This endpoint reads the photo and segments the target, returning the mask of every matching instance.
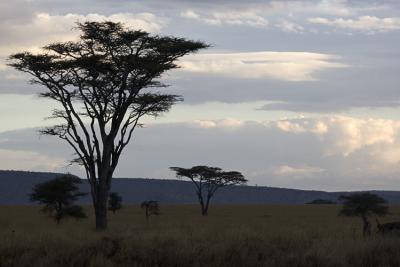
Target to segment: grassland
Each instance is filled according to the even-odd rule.
[[[38,206],[0,206],[0,267],[73,266],[207,266],[329,266],[400,266],[400,237],[382,237],[375,234],[365,241],[361,236],[361,222],[355,218],[345,218],[337,216],[339,207],[328,205],[300,205],[296,206],[274,205],[212,205],[208,218],[200,216],[198,206],[182,205],[180,206],[161,206],[161,216],[149,218],[151,223],[147,224],[142,211],[136,206],[127,206],[116,215],[110,214],[108,231],[99,233],[94,230],[92,217],[82,221],[68,220],[58,226],[39,211]],[[382,221],[398,220],[400,216],[400,207],[391,207],[392,214]],[[87,208],[88,215],[93,213]]]

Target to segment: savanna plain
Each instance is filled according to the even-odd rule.
[[[85,207],[89,218],[78,221],[71,219],[63,221],[58,225],[40,212],[40,206],[0,206],[0,267],[92,266],[200,266],[321,266],[400,266],[400,237],[392,235],[383,237],[375,232],[377,225],[373,225],[373,235],[365,240],[362,236],[362,226],[361,219],[338,216],[340,205],[213,205],[206,217],[201,216],[198,205],[161,205],[160,215],[151,217],[147,223],[140,206],[128,205],[115,214],[109,213],[109,230],[102,232],[95,232],[91,207]],[[390,206],[391,214],[380,220],[384,222],[398,220],[400,216],[400,206]]]

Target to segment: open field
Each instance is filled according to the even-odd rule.
[[[381,237],[375,234],[368,241],[361,238],[361,220],[356,218],[345,218],[337,216],[339,207],[327,205],[300,205],[296,206],[264,205],[211,205],[209,217],[200,217],[199,207],[194,205],[182,205],[180,206],[161,206],[161,216],[151,218],[147,226],[142,210],[136,206],[125,206],[117,215],[109,214],[109,231],[102,233],[95,232],[92,216],[82,221],[69,220],[63,222],[58,226],[51,220],[39,212],[38,206],[0,206],[0,267],[49,266],[372,266],[400,266],[400,237]],[[400,206],[390,208],[392,214],[381,221],[391,221],[400,219]],[[90,216],[91,211],[87,208]]]

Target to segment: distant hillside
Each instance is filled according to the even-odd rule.
[[[151,199],[160,201],[161,203],[178,204],[188,204],[197,202],[193,186],[191,182],[175,180],[149,179],[135,178],[117,178],[113,180],[112,190],[122,195],[125,203],[140,203],[141,201]],[[222,189],[215,195],[213,203],[229,203],[254,204],[258,203],[287,204],[301,204],[310,202],[316,199],[322,199],[335,201],[342,192],[332,192],[300,190],[269,187],[243,186],[234,186]],[[28,195],[31,191],[33,185],[53,178],[59,174],[55,173],[27,172],[21,171],[0,171],[0,204],[30,204]],[[392,203],[400,204],[400,192],[396,191],[373,191]],[[88,184],[85,179],[81,190],[85,192],[89,192]],[[90,197],[81,200],[85,203],[90,203]]]

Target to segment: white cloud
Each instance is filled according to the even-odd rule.
[[[243,25],[259,27],[264,27],[268,25],[267,17],[286,16],[288,15],[293,17],[300,14],[319,14],[349,16],[355,13],[357,8],[349,6],[346,0],[321,0],[319,1],[270,1],[263,3],[246,2],[246,5],[227,5],[224,9],[220,8],[212,11],[203,9],[199,9],[195,10],[191,9],[186,9],[180,13],[181,17],[194,20],[211,25]],[[279,28],[293,32],[293,30],[299,31],[302,27],[291,23],[282,22]]]
[[[199,120],[195,121],[196,126],[200,127],[201,128],[213,128],[217,127],[217,123],[215,121],[207,120]]]
[[[193,123],[196,127],[211,131],[216,130],[230,129],[243,132],[247,129],[257,129],[257,131],[282,131],[293,135],[313,136],[316,147],[320,147],[322,152],[321,157],[339,156],[345,158],[349,158],[357,153],[361,153],[379,164],[397,164],[400,160],[400,120],[372,119],[364,119],[338,115],[329,117],[286,119],[277,121],[259,122],[230,119],[220,120],[198,120]],[[298,169],[298,173],[307,170],[316,173],[319,168],[308,168],[307,165],[297,167],[282,165],[281,173],[289,173],[293,168],[293,172]]]
[[[208,129],[209,128],[234,128],[243,126],[245,123],[245,122],[241,120],[231,119],[226,119],[222,120],[197,120],[194,122],[197,127]]]
[[[299,119],[285,119],[274,122],[274,126],[275,126],[279,129],[286,132],[297,133],[302,133],[309,132],[317,134],[322,135],[328,132],[328,125],[323,121],[311,121],[311,123],[310,124],[310,119],[301,118]]]
[[[0,34],[3,36],[0,41],[0,56],[6,56],[20,50],[36,50],[41,46],[53,41],[66,41],[74,39],[79,35],[78,31],[74,29],[76,22],[95,21],[105,21],[107,20],[124,23],[127,27],[134,29],[140,29],[152,32],[158,32],[168,23],[167,19],[159,17],[151,13],[118,13],[107,16],[94,13],[84,15],[82,14],[71,13],[63,15],[54,15],[47,13],[35,13],[30,23],[23,22],[19,23],[14,21],[4,21],[0,27]]]
[[[255,12],[251,11],[236,11],[232,10],[228,11],[216,11],[209,14],[200,14],[191,9],[181,12],[181,16],[185,18],[190,19],[196,20],[210,25],[219,25],[217,26],[226,25],[242,25],[256,27],[264,27],[268,26],[268,21],[264,17],[260,16]]]
[[[234,129],[239,128],[245,125],[246,125],[247,121],[229,118],[226,119],[214,120],[207,119],[195,120],[189,122],[185,121],[184,123],[186,123],[190,126],[194,128],[201,129]],[[161,123],[154,123],[150,122],[144,127],[159,127],[157,126]],[[181,122],[174,122],[177,123],[183,123]]]
[[[381,18],[374,16],[361,16],[355,19],[346,19],[342,18],[330,19],[319,17],[311,18],[307,20],[311,23],[325,25],[339,27],[339,28],[348,29],[367,32],[373,33],[374,32],[385,32],[395,30],[400,30],[400,17],[393,17]]]
[[[395,146],[397,142],[400,142],[400,121],[379,119],[362,119],[343,116],[334,116],[329,118],[290,120],[283,120],[272,123],[278,128],[283,131],[296,134],[303,133],[312,133],[318,136],[324,147],[325,155],[339,155],[347,156],[364,148],[379,145],[379,149],[384,151],[392,146]],[[390,159],[382,154],[382,159]],[[377,154],[376,152],[370,151],[371,154]],[[390,153],[394,153],[392,149]],[[384,149],[381,145],[384,145]]]
[[[325,170],[321,168],[308,166],[294,167],[286,165],[282,165],[278,167],[273,171],[273,175],[291,177],[295,178],[297,177],[306,178],[310,178],[320,174],[325,171]]]
[[[281,21],[275,25],[278,28],[285,32],[296,33],[303,33],[304,29],[304,27],[293,22],[291,22],[287,20],[283,20]]]
[[[264,6],[263,11],[266,13],[279,14],[292,15],[314,13],[332,15],[349,16],[358,10],[356,7],[350,7],[347,0],[328,0],[310,1],[306,1],[274,1]]]
[[[302,133],[306,131],[306,130],[302,124],[295,122],[294,122],[287,120],[276,121],[276,127],[286,132],[298,133]]]
[[[186,9],[180,13],[181,17],[201,22],[210,25],[215,25],[219,26],[228,25],[244,25],[258,27],[265,27],[269,25],[269,21],[276,22],[272,25],[283,31],[293,33],[301,33],[305,31],[304,25],[300,25],[309,18],[308,22],[330,25],[335,25],[339,27],[359,30],[378,31],[384,31],[398,29],[398,18],[381,18],[365,15],[380,13],[397,8],[385,3],[375,3],[367,2],[352,3],[347,0],[303,0],[301,1],[284,1],[246,2],[246,4],[237,3],[220,6],[216,5],[211,8],[206,5],[206,8]],[[337,19],[330,19],[324,18],[324,16],[335,17],[341,17]],[[311,28],[307,31],[313,32],[317,31]],[[352,19],[352,17],[357,17],[357,19]]]
[[[272,52],[268,51],[266,52],[230,53],[222,54],[200,54],[193,56],[184,57],[181,62],[182,71],[198,73],[205,73],[232,77],[253,79],[251,78],[267,78],[290,81],[308,81],[317,80],[316,73],[323,70],[346,67],[345,64],[337,62],[338,57],[331,55],[317,53],[301,52]]]
[[[30,23],[24,22],[19,23],[15,21],[4,21],[0,27],[0,34],[3,38],[0,38],[0,72],[9,72],[4,75],[4,80],[27,80],[26,75],[19,73],[2,63],[6,57],[13,53],[24,51],[39,52],[41,47],[55,41],[70,41],[76,39],[80,33],[74,29],[76,22],[95,21],[108,21],[121,22],[133,29],[140,29],[152,32],[158,32],[167,24],[168,20],[157,16],[151,13],[139,13],[135,14],[129,13],[118,13],[107,16],[93,13],[85,15],[80,14],[52,15],[48,13],[35,13]]]
[[[181,11],[180,15],[185,18],[192,19],[200,19],[199,13],[198,15],[195,11],[194,11],[190,9],[187,10],[182,12]]]

